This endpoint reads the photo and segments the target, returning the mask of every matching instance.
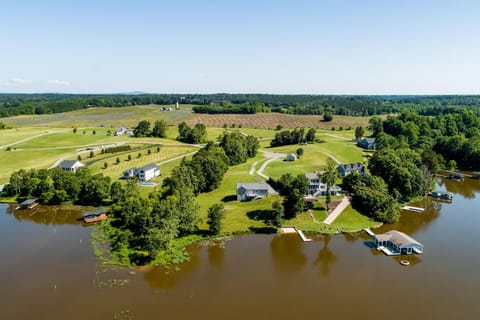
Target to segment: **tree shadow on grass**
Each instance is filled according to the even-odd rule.
[[[220,200],[223,202],[230,202],[235,201],[237,200],[237,196],[235,195],[229,195],[224,197]]]
[[[249,229],[252,233],[259,234],[272,234],[277,233],[277,228],[273,227],[250,227]]]
[[[263,221],[266,223],[271,221],[272,219],[272,214],[271,210],[254,210],[246,213],[249,219],[257,221]]]

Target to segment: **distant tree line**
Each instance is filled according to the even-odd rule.
[[[407,110],[414,111],[422,115],[431,115],[457,113],[459,108],[466,107],[474,110],[477,114],[480,109],[480,96],[371,96],[302,95],[239,94],[114,94],[110,95],[74,94],[0,94],[0,117],[8,117],[23,114],[42,114],[66,112],[93,107],[118,107],[153,104],[164,105],[178,103],[195,105],[194,112],[203,113],[239,113],[276,112],[291,114],[307,114],[324,115],[330,112],[336,115],[365,116],[398,113]]]

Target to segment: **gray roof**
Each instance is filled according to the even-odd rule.
[[[151,163],[147,165],[140,168],[138,169],[140,170],[147,171],[153,169],[159,169],[157,165],[155,163]]]
[[[81,214],[85,217],[90,216],[97,216],[103,213],[106,213],[106,210],[104,208],[101,208],[97,209],[89,211],[83,213]]]
[[[84,165],[83,163],[77,160],[63,160],[59,165],[60,168],[71,168],[78,162],[83,165]]]
[[[24,201],[19,205],[26,206],[34,203],[38,200],[36,199],[29,199]]]
[[[319,177],[317,173],[305,173],[305,176],[308,180],[312,180],[319,179]]]
[[[404,233],[399,231],[393,230],[392,230],[383,234],[375,235],[376,239],[380,241],[390,241],[399,247],[403,247],[410,244],[423,245],[417,241]]]
[[[359,162],[354,162],[356,163],[341,164],[340,163],[339,168],[341,168],[345,170],[345,171],[354,170],[361,170],[363,168],[363,164]]]
[[[246,189],[247,190],[267,190],[268,192],[268,184],[266,183],[237,183],[237,190],[242,187]]]

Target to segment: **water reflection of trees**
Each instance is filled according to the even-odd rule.
[[[393,224],[387,224],[379,228],[374,230],[375,233],[381,233],[385,232],[389,230],[398,230],[408,234],[412,235],[428,228],[430,224],[440,216],[440,212],[444,203],[436,201],[429,197],[421,200],[412,204],[412,206],[420,207],[425,208],[424,212],[420,213],[416,213],[407,211],[402,211],[399,221]]]
[[[220,242],[214,242],[210,243],[207,250],[208,256],[208,261],[210,265],[210,266],[219,268],[223,266],[224,259],[225,253],[225,245],[223,241],[218,241]]]
[[[314,265],[319,267],[320,274],[324,276],[328,276],[330,274],[332,266],[338,259],[334,253],[333,253],[329,247],[329,244],[332,236],[330,235],[325,235],[324,238],[324,244],[321,250],[320,250],[316,259],[314,262]]]
[[[270,244],[270,247],[275,269],[281,273],[294,273],[302,270],[307,260],[302,250],[302,243],[296,234],[284,234],[282,235],[278,235],[273,238]]]
[[[181,282],[188,278],[198,267],[200,263],[200,252],[202,247],[199,245],[190,246],[188,251],[190,258],[188,262],[175,266],[176,265],[165,267],[156,267],[151,269],[145,273],[144,278],[150,287],[159,289],[174,288]]]
[[[28,209],[24,210],[16,209],[16,205],[12,205],[7,208],[7,213],[13,215],[17,221],[28,221],[33,222],[39,224],[49,225],[53,224],[58,225],[72,225],[81,224],[81,216],[80,210],[76,209],[67,209],[63,207],[59,206],[38,206],[33,209]]]

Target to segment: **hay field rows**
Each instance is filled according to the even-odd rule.
[[[342,128],[361,126],[367,127],[369,118],[365,117],[335,116],[332,122],[323,122],[323,116],[317,115],[294,115],[275,113],[259,113],[257,114],[218,114],[214,115],[202,114],[193,114],[185,121],[190,125],[194,125],[197,123],[202,123],[209,127],[222,127],[226,124],[229,129],[233,125],[238,128],[240,126],[243,128],[273,129],[280,125],[284,128],[292,128],[303,127],[322,128],[329,129],[333,127],[344,127]]]

